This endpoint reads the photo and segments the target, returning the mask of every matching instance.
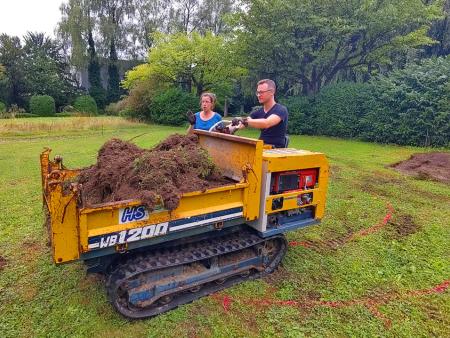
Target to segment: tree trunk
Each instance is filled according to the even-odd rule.
[[[228,100],[229,99],[225,98],[224,105],[224,117],[227,117],[228,115],[228,107],[229,109],[228,104]]]

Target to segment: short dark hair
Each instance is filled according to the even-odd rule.
[[[270,79],[263,79],[259,81],[258,81],[257,85],[260,86],[258,85],[267,84],[270,90],[271,88],[275,93],[276,89],[276,85],[274,81]]]

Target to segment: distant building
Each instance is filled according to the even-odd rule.
[[[118,60],[119,74],[121,81],[124,77],[126,72],[131,69],[140,64],[144,63],[144,61],[128,60]],[[90,85],[88,79],[88,72],[87,65],[84,69],[76,71],[76,78],[79,85],[89,91]],[[99,58],[99,62],[101,66],[101,71],[100,71],[103,88],[107,89],[108,83],[108,66],[109,60],[105,58]]]

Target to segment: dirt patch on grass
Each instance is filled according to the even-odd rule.
[[[21,247],[21,259],[29,263],[33,263],[37,262],[39,258],[42,254],[43,250],[46,246],[32,239],[28,238],[22,242]]]
[[[187,136],[173,134],[152,149],[142,149],[132,143],[116,139],[109,140],[99,150],[96,164],[81,171],[78,182],[82,184],[81,192],[83,205],[90,206],[97,204],[132,199],[139,199],[148,207],[149,211],[162,202],[166,209],[171,210],[177,208],[182,193],[192,192],[234,183],[222,177],[219,170],[210,159],[206,150],[199,146],[197,135]]]
[[[284,266],[279,266],[276,271],[263,277],[262,279],[267,283],[272,286],[277,286],[281,284],[284,281],[293,279],[294,274],[290,272],[283,267]]]
[[[334,179],[337,179],[341,177],[341,175],[340,175],[342,170],[341,167],[340,167],[336,165],[331,165],[330,168],[330,177]]]
[[[421,229],[421,226],[414,222],[413,218],[409,215],[399,215],[392,219],[388,223],[388,230],[395,235],[393,237],[400,238],[405,237],[413,234],[417,232]]]
[[[405,174],[413,176],[419,179],[423,179],[437,181],[450,184],[450,152],[435,152],[433,153],[420,153],[412,155],[408,160],[393,164],[391,167]]]
[[[393,176],[387,172],[376,171],[371,173],[367,173],[362,177],[360,181],[355,182],[361,191],[379,196],[390,197],[391,193],[388,188],[390,186],[397,186],[403,184],[405,181]]]
[[[0,256],[0,271],[4,269],[7,264],[7,260],[4,257]]]

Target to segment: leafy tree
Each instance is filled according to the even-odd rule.
[[[30,110],[31,113],[36,115],[39,116],[51,116],[55,115],[56,110],[55,109],[55,101],[51,96],[47,95],[33,95],[30,100],[29,106]]]
[[[128,0],[99,0],[99,27],[103,41],[104,39],[103,45],[107,45],[109,50],[108,71],[108,84],[107,101],[110,102],[117,101],[120,97],[120,80],[119,71],[117,63],[118,62],[117,47],[121,47],[125,50],[128,46],[126,45],[121,46],[120,44],[126,42],[126,33],[123,28],[124,21],[126,17],[131,16],[134,12],[134,1]]]
[[[408,145],[431,146],[449,146],[450,140],[450,55],[445,58],[437,58],[427,59],[418,64],[411,64],[401,70],[397,70],[385,76],[380,76],[373,82],[372,93],[381,104],[370,108],[370,112],[363,117],[360,122],[362,136],[366,139],[379,142],[388,142]]]
[[[1,99],[5,101],[8,105],[15,104],[23,106],[26,104],[25,97],[26,86],[24,73],[23,72],[23,64],[24,52],[19,38],[9,36],[6,34],[0,34],[0,62],[3,66],[3,78],[0,82],[0,91]]]
[[[48,37],[43,33],[34,33],[30,32],[25,35],[24,40],[25,44],[23,50],[24,50],[23,71],[26,76],[26,90],[28,95],[48,95],[54,98],[57,106],[62,106],[67,104],[77,93],[77,84],[70,71],[70,66],[62,51],[62,46],[56,41]]]
[[[6,111],[6,104],[1,101],[0,102],[0,113],[2,113]]]
[[[4,80],[6,77],[6,69],[1,63],[0,65],[0,81]]]
[[[355,137],[374,142],[421,146],[438,146],[449,147],[450,140],[450,55],[445,58],[436,58],[426,59],[417,64],[409,64],[403,69],[394,71],[386,75],[380,75],[365,83],[343,82],[326,86],[317,94],[313,96],[297,96],[282,100],[289,110],[289,132],[294,133],[335,136],[340,137]]]
[[[96,48],[96,38],[98,38],[96,30],[99,24],[99,20],[98,16],[100,5],[99,0],[71,0],[66,3],[63,3],[60,8],[62,14],[62,18],[58,25],[58,34],[65,43],[66,48],[70,49],[71,59],[72,64],[78,69],[82,69],[87,65],[89,85],[89,93],[93,96],[100,107],[103,108],[106,103],[106,93],[103,87],[101,77],[101,68]]]
[[[133,57],[145,57],[146,54],[149,48],[153,47],[153,34],[157,32],[169,33],[171,11],[173,0],[155,0],[151,1],[147,0],[135,0],[135,12],[134,14],[136,25],[131,25],[130,29],[132,33],[133,38],[137,43],[132,51]]]
[[[155,43],[149,54],[148,63],[137,67],[127,73],[124,85],[128,89],[138,82],[155,76],[163,82],[180,86],[189,92],[193,90],[198,95],[207,90],[211,90],[223,97],[231,94],[234,81],[245,73],[245,69],[239,66],[235,56],[233,43],[222,36],[216,36],[210,33],[203,36],[197,33],[187,34],[179,33],[171,35],[154,34]]]
[[[189,110],[195,110],[198,106],[198,98],[194,95],[190,93],[187,93],[177,88],[172,88],[165,91],[158,93],[153,99],[148,108],[147,114],[144,116],[150,121],[161,124],[176,125],[182,125],[186,123],[186,112]]]
[[[443,5],[444,15],[443,19],[438,21],[433,24],[430,30],[430,36],[438,42],[438,43],[427,48],[427,52],[429,55],[444,56],[450,54],[450,0],[445,0]],[[433,0],[428,0],[427,3],[433,2]]]
[[[87,95],[83,95],[78,97],[77,97],[74,103],[74,107],[78,112],[87,113],[97,114],[98,108],[97,110],[97,105],[95,99],[91,96]]]
[[[427,31],[431,23],[442,15],[442,7],[436,3],[427,4],[420,0],[388,0],[384,1],[340,0],[333,1],[325,0],[308,1],[302,0],[245,0],[248,10],[239,16],[242,29],[240,35],[241,49],[246,57],[247,66],[255,77],[270,77],[276,80],[284,93],[299,91],[304,94],[317,93],[323,85],[331,84],[341,72],[371,65],[379,66],[390,62],[390,56],[394,52],[417,48],[432,44],[433,40],[427,36]]]
[[[4,67],[1,63],[0,66],[0,103],[2,100],[5,101],[7,100],[7,90],[6,90],[8,87],[8,79],[6,71],[6,67]]]
[[[225,0],[204,0],[201,7],[199,12],[200,22],[198,30],[203,33],[205,33],[209,31],[216,35],[218,34],[229,33],[233,28],[230,22],[227,18],[241,10],[239,1]]]

